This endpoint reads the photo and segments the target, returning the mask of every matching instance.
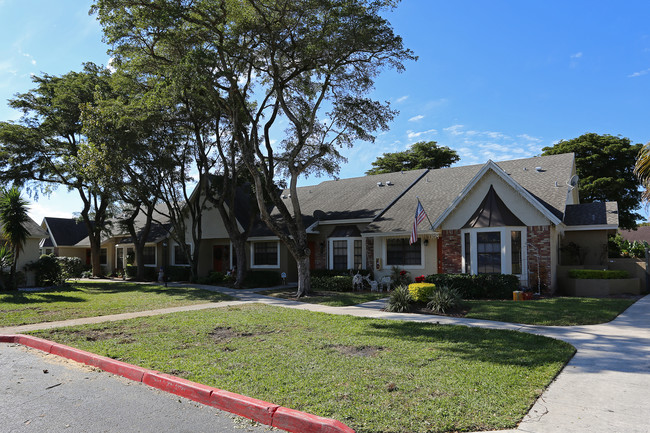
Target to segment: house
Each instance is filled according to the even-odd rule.
[[[25,273],[25,286],[31,286],[35,285],[35,275],[33,271],[24,269],[27,265],[38,260],[40,256],[39,245],[43,239],[47,238],[47,233],[35,222],[30,218],[24,226],[27,230],[29,234],[21,252],[20,253],[16,265],[16,269]],[[0,226],[0,232],[2,231],[1,224]]]
[[[592,252],[586,259],[589,264],[606,263],[607,235],[616,231],[618,224],[617,203],[580,204],[574,154],[563,154],[432,170],[428,169],[326,181],[314,186],[302,187],[297,191],[312,253],[310,265],[314,269],[373,269],[375,280],[390,273],[393,266],[409,271],[412,276],[439,273],[504,273],[518,275],[523,287],[543,287],[552,292],[557,288],[557,269],[565,246],[573,242]],[[287,273],[289,281],[297,279],[296,265],[286,249],[268,229],[259,223],[251,233],[250,269],[272,269]],[[429,217],[418,225],[418,242],[409,244],[418,198]],[[289,191],[284,191],[283,198],[290,209]]]
[[[88,229],[84,222],[73,218],[66,218],[44,217],[40,227],[47,232],[48,236],[40,242],[40,250],[41,254],[52,254],[63,257],[77,257],[81,259],[83,264],[90,265],[90,244],[88,240]],[[106,264],[107,252],[105,248],[102,254],[104,264]]]

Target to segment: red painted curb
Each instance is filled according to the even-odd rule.
[[[355,433],[353,429],[338,421],[283,407],[264,401],[189,381],[185,379],[154,371],[88,352],[28,335],[0,335],[0,343],[17,343],[80,362],[135,381],[142,382],[152,387],[168,392],[229,412],[293,433]]]
[[[291,409],[279,407],[273,417],[272,426],[281,429],[291,432],[330,433],[355,433],[353,429],[338,421]]]

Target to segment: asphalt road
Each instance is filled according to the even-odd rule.
[[[18,345],[0,344],[0,433],[25,432],[52,432],[79,433],[116,432],[195,433],[208,432],[229,433],[268,432],[275,429],[262,425],[254,425],[251,421],[150,387],[141,383],[135,382],[71,361]]]

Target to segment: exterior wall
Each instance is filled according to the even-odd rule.
[[[537,288],[538,282],[538,271],[539,273],[539,280],[543,291],[551,293],[555,290],[556,285],[552,275],[553,268],[552,263],[552,253],[551,226],[546,225],[544,226],[538,226],[528,227],[527,236],[528,277],[528,285],[532,288]]]
[[[443,230],[441,238],[438,240],[442,242],[442,267],[443,273],[462,273],[462,253],[460,229],[455,230]]]
[[[442,224],[442,230],[450,230],[461,229],[473,214],[484,198],[490,187],[492,185],[499,196],[512,212],[527,226],[545,225],[549,223],[546,217],[500,177],[490,170],[469,192],[462,201],[446,219]]]
[[[396,236],[390,236],[386,237],[369,237],[365,239],[366,251],[366,269],[372,270],[373,279],[378,280],[385,276],[392,276],[392,266],[386,264],[386,246],[385,239],[392,238]],[[422,262],[422,266],[399,266],[399,268],[408,271],[412,279],[417,276],[437,273],[437,239],[427,236],[428,237],[419,236],[422,242],[426,241],[427,245],[423,245]],[[409,235],[398,236],[407,239]],[[380,264],[378,270],[377,263],[378,259]]]
[[[607,266],[607,230],[590,230],[588,231],[566,231],[561,242],[561,265]],[[579,251],[572,248],[567,248],[571,242],[579,247]]]
[[[16,265],[16,269],[25,273],[25,285],[28,287],[35,285],[35,276],[34,272],[25,270],[25,266],[38,260],[40,256],[39,246],[41,239],[39,238],[28,238],[23,248],[18,257]]]
[[[234,251],[231,252],[230,243],[230,238],[222,239],[204,239],[201,240],[199,255],[198,276],[200,277],[209,275],[214,269],[213,250],[213,246],[219,245],[228,247],[229,255],[228,263],[223,263],[227,270],[232,267],[232,255]],[[249,260],[247,250],[247,261]]]
[[[77,257],[81,259],[83,264],[86,265],[86,252],[87,248],[60,247],[54,248],[54,252],[55,256],[60,257]]]

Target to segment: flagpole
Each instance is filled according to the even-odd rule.
[[[432,230],[433,232],[434,228],[433,225],[428,216],[428,214],[422,205],[419,199],[419,196],[416,196],[417,201],[424,211],[425,215],[427,219],[430,224],[430,230]]]

